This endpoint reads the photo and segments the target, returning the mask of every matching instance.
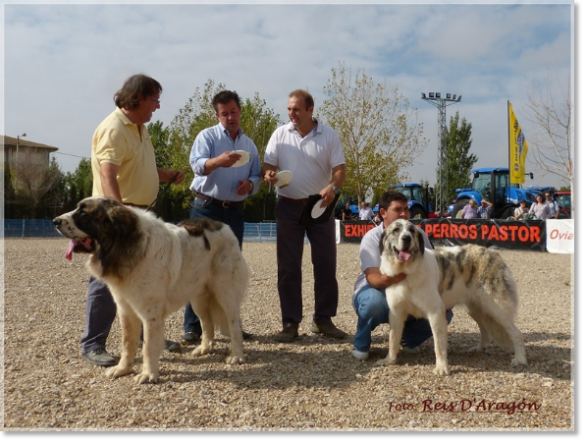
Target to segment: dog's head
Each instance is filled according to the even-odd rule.
[[[130,209],[112,198],[100,197],[89,197],[78,203],[77,208],[54,219],[53,222],[57,230],[64,236],[71,239],[66,252],[66,258],[71,260],[73,253],[88,253],[98,257],[101,261],[115,250],[119,252],[132,242],[136,242],[140,237],[138,216]]]
[[[408,262],[415,259],[424,254],[425,247],[424,236],[417,226],[406,220],[398,219],[388,226],[384,231],[380,241],[380,251],[383,257],[393,260],[397,260],[401,262]]]

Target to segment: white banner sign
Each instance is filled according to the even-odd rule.
[[[574,220],[572,219],[561,220],[553,219],[546,220],[547,238],[546,247],[549,253],[569,253],[574,254],[574,244],[575,240],[574,235]]]

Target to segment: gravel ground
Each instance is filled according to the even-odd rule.
[[[280,330],[280,313],[276,289],[275,243],[244,243],[244,254],[253,275],[242,311],[244,328],[255,335],[253,341],[245,341],[246,364],[228,367],[224,362],[229,342],[220,338],[215,354],[194,358],[186,346],[181,354],[164,353],[161,362],[161,376],[158,384],[136,386],[131,375],[112,381],[105,378],[104,369],[87,364],[80,359],[79,341],[84,329],[85,302],[88,274],[84,267],[85,257],[75,256],[71,263],[64,258],[66,239],[5,239],[4,244],[5,285],[4,298],[4,430],[116,430],[120,429],[279,430],[574,430],[573,256],[531,252],[500,251],[514,273],[520,290],[520,305],[517,324],[525,337],[528,367],[510,367],[511,354],[493,345],[482,355],[467,352],[480,339],[476,324],[457,308],[449,330],[449,359],[452,376],[438,377],[433,374],[435,360],[432,340],[423,344],[420,355],[399,355],[399,365],[379,368],[374,362],[387,354],[387,325],[376,329],[370,360],[358,362],[349,355],[357,320],[351,305],[351,295],[359,267],[359,245],[341,243],[338,247],[338,278],[340,286],[340,303],[335,323],[351,335],[343,341],[328,340],[309,332],[313,298],[309,245],[304,257],[304,321],[301,325],[301,337],[294,344],[279,344],[272,337]],[[167,321],[167,338],[179,340],[182,330],[182,311],[172,314]],[[113,355],[120,352],[120,329],[116,320],[107,345]]]

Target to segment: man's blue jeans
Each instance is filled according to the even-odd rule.
[[[100,280],[91,276],[89,280],[87,296],[85,330],[81,340],[81,350],[83,354],[92,351],[106,348],[106,341],[117,313],[117,308],[112,296],[106,284]]]
[[[244,229],[244,210],[230,209],[217,205],[211,204],[199,198],[195,198],[190,211],[190,218],[207,218],[225,223],[230,227],[239,241],[240,249],[242,248]],[[201,335],[202,331],[199,319],[194,312],[190,304],[187,304],[184,316],[184,333],[191,332]]]
[[[367,352],[370,348],[372,340],[371,335],[372,331],[380,324],[389,323],[389,309],[385,293],[369,286],[365,286],[354,296],[353,305],[354,309],[358,316],[358,320],[357,331],[354,338],[354,346],[358,351]],[[432,336],[432,331],[429,323],[427,319],[419,319],[409,316],[406,320],[402,337],[402,345],[411,348],[417,347]],[[449,324],[453,316],[452,311],[447,311],[447,318]]]

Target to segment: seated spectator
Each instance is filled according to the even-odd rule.
[[[470,199],[468,205],[465,206],[462,210],[462,218],[465,219],[479,218],[478,211],[477,204],[475,200],[476,199]]]
[[[350,220],[353,218],[353,213],[351,209],[350,208],[350,204],[351,203],[347,202],[342,212],[342,219],[343,221]]]
[[[520,202],[520,206],[515,209],[514,212],[514,216],[510,218],[513,220],[517,220],[522,221],[529,219],[529,211],[526,200],[521,200]]]

